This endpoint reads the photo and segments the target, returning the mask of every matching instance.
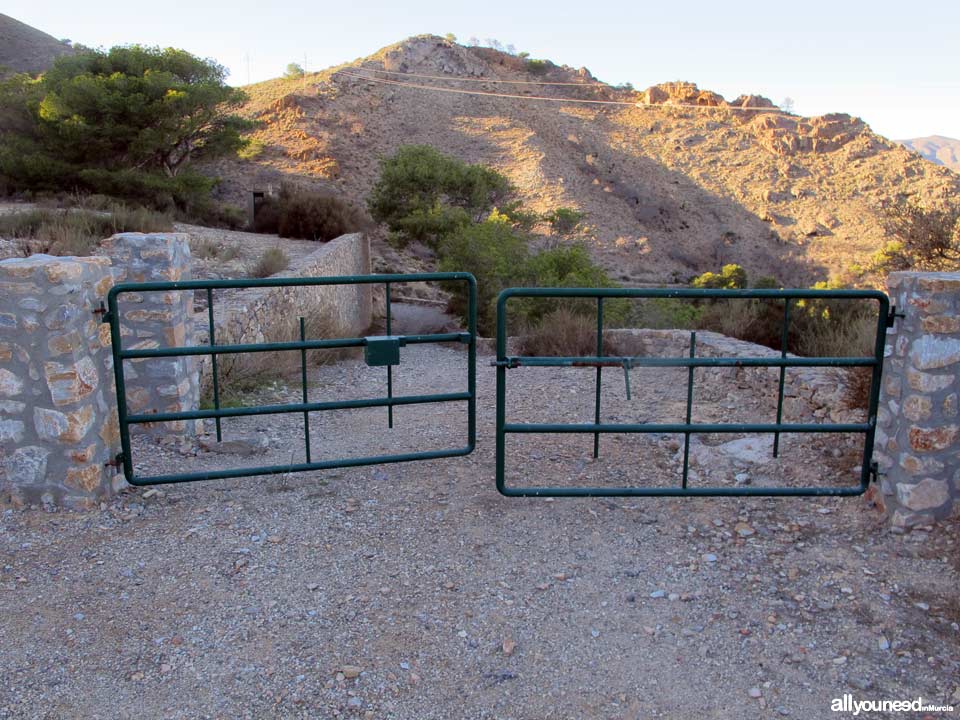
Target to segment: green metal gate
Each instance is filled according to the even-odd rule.
[[[496,489],[506,496],[848,496],[863,494],[876,472],[872,459],[886,331],[893,321],[887,296],[879,291],[838,290],[709,290],[561,288],[510,288],[499,294],[497,309],[496,407]],[[783,349],[780,358],[696,357],[696,334],[692,333],[688,357],[617,357],[604,354],[603,331],[604,300],[617,298],[722,299],[750,299],[783,300],[784,307],[781,342]],[[506,435],[513,433],[569,433],[593,435],[594,458],[599,456],[600,435],[607,433],[684,434],[684,457],[680,487],[573,487],[565,486],[511,487],[506,483],[505,456]],[[857,433],[865,435],[859,485],[835,487],[692,487],[688,484],[690,435],[700,433],[773,433],[775,457],[778,451],[780,433]],[[596,356],[566,357],[507,356],[507,303],[513,298],[596,299]],[[506,420],[507,372],[512,369],[531,366],[596,368],[595,414],[593,423],[513,423]],[[786,349],[792,304],[806,300],[877,301],[877,322],[873,356],[866,357],[787,357]],[[872,371],[866,423],[782,423],[785,372],[790,367],[826,367],[869,367]],[[707,424],[690,422],[693,399],[694,369],[700,367],[780,367],[776,422]],[[688,367],[686,414],[685,423],[601,423],[601,380],[604,367],[623,368],[629,400],[629,371],[632,367]]]
[[[129,283],[118,284],[108,293],[108,306],[104,321],[110,324],[122,454],[119,458],[126,480],[134,486],[286,473],[463,456],[473,452],[476,441],[476,330],[477,295],[475,279],[470,273],[394,274],[353,276]],[[217,345],[214,324],[214,290],[254,288],[297,287],[347,284],[385,285],[386,293],[386,336],[306,339],[301,317],[299,341]],[[278,414],[302,412],[304,420],[304,446],[305,462],[240,468],[144,476],[136,475],[129,428],[135,424],[207,419],[215,419],[218,442],[221,438],[220,420],[224,418]],[[467,406],[467,438],[464,447],[402,454],[373,456],[316,462],[311,460],[309,412],[378,407],[387,407],[387,423],[392,429],[394,407],[439,402],[465,402]],[[124,348],[118,304],[123,295],[168,292],[173,291],[206,291],[210,343],[203,345],[142,349]],[[205,355],[211,357],[214,408],[179,412],[130,413],[127,406],[124,362],[130,360]],[[300,350],[301,359],[302,403],[226,408],[220,405],[217,359],[220,355],[286,351]],[[394,283],[441,282],[465,285],[467,297],[467,330],[459,332],[413,335],[392,335],[391,287]],[[363,347],[368,365],[386,367],[386,397],[320,402],[309,401],[306,367],[307,350]],[[450,342],[464,343],[468,349],[466,387],[462,392],[441,394],[393,396],[393,366],[399,364],[400,348],[413,344]]]

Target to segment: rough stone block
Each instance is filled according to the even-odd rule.
[[[915,368],[922,370],[944,368],[960,362],[960,338],[943,338],[924,335],[913,342],[910,358]]]
[[[905,367],[895,356],[884,360],[882,401],[877,424],[890,442],[897,441],[907,452],[898,452],[898,463],[888,470],[887,481],[897,492],[888,504],[892,522],[902,528],[949,515],[960,492],[960,481],[950,481],[950,475],[960,460],[960,429],[955,420],[960,412],[958,392],[948,390],[956,387],[960,378],[960,319],[954,309],[960,306],[960,273],[898,272],[888,277],[888,287],[907,316],[896,322],[897,349],[906,353],[910,363]]]
[[[950,498],[950,488],[945,480],[938,480],[931,478],[925,478],[916,484],[901,483],[897,485],[897,498],[901,504],[913,511],[929,511],[942,507]]]
[[[100,323],[91,314],[113,282],[109,260],[101,257],[75,258],[38,256],[0,261],[0,314],[15,316],[19,321],[4,334],[0,355],[0,417],[0,485],[16,505],[57,503],[76,508],[89,507],[111,493],[113,471],[104,464],[118,452],[118,444],[98,433],[98,422],[110,426],[106,416],[115,412],[109,341],[102,342]]]

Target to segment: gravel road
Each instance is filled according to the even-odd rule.
[[[849,692],[858,700],[923,698],[931,702],[960,704],[960,562],[956,521],[896,535],[863,499],[625,499],[591,500],[506,499],[494,489],[493,370],[479,359],[478,450],[462,459],[129,490],[98,512],[4,511],[0,526],[0,718],[689,718],[833,718],[829,703]],[[599,462],[591,459],[592,437],[539,436],[510,444],[511,483],[677,483],[679,464],[677,437],[604,437]],[[769,458],[769,438],[730,446],[731,437],[706,437],[692,452],[697,482],[854,483],[855,448],[849,438],[786,437],[781,460]],[[315,458],[461,445],[466,432],[462,405],[398,408],[396,429],[387,431],[385,410],[346,411],[310,417]],[[136,461],[144,472],[296,461],[302,456],[302,415],[226,422],[227,436],[262,437],[267,449],[244,457],[138,440]],[[593,397],[591,370],[510,370],[510,418],[591,419]],[[626,402],[621,372],[605,373],[604,420],[669,418],[683,412],[685,373],[634,370],[632,401]],[[456,348],[421,346],[405,348],[396,393],[459,391],[465,384],[465,354]],[[694,418],[769,417],[772,389],[702,384]],[[381,395],[385,371],[350,361],[312,371],[311,399]],[[294,399],[298,387],[265,389],[262,400]]]

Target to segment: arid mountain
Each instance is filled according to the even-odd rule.
[[[0,76],[13,72],[35,74],[40,73],[49,68],[58,57],[75,52],[70,45],[4,14],[0,14]]]
[[[251,86],[245,113],[264,122],[255,135],[265,148],[255,160],[219,163],[213,170],[224,178],[224,196],[239,203],[253,187],[274,184],[291,175],[362,202],[378,176],[378,159],[409,143],[429,144],[468,161],[490,164],[509,176],[530,208],[540,210],[569,205],[585,211],[594,230],[591,252],[624,282],[659,282],[688,276],[735,261],[754,274],[773,274],[791,285],[841,272],[872,254],[884,239],[881,204],[908,195],[935,204],[958,202],[959,176],[872,132],[861,120],[840,113],[808,119],[783,113],[762,97],[745,95],[732,102],[689,83],[664,83],[640,93],[599,83],[587,70],[528,61],[487,48],[461,46],[438,37],[420,35],[368,57],[301,79],[272,81]]]
[[[937,135],[931,136],[897,141],[906,147],[918,153],[926,159],[937,164],[945,166],[960,173],[960,140]]]

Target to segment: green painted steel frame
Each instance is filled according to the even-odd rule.
[[[462,272],[449,273],[393,274],[350,276],[128,283],[118,284],[109,291],[106,320],[110,324],[122,454],[120,458],[125,478],[130,484],[139,486],[274,474],[465,456],[474,450],[476,443],[476,330],[477,290],[474,275]],[[440,282],[465,282],[468,296],[467,332],[399,336],[400,346],[424,343],[459,342],[468,345],[467,370],[467,388],[466,392],[393,397],[392,366],[387,366],[388,390],[386,397],[328,402],[309,402],[306,378],[306,350],[364,347],[367,339],[360,337],[306,341],[301,317],[299,341],[217,345],[214,333],[213,290],[357,284],[383,284],[387,294],[387,335],[391,333],[391,283]],[[136,476],[130,441],[130,426],[134,424],[211,418],[216,421],[217,440],[221,439],[221,418],[274,414],[302,412],[304,420],[306,462],[289,464],[147,476]],[[373,456],[316,462],[310,460],[309,414],[315,411],[378,407],[387,407],[389,427],[393,427],[393,407],[438,402],[467,402],[467,445],[458,448],[391,455]],[[122,294],[206,290],[208,303],[209,341],[207,345],[134,350],[123,348],[118,300]],[[213,376],[214,408],[209,410],[139,414],[128,413],[123,361],[145,358],[183,357],[210,355]],[[302,403],[233,408],[220,408],[217,356],[226,354],[286,351],[300,350],[301,360]]]
[[[889,299],[883,292],[863,290],[727,290],[595,288],[510,288],[500,293],[497,304],[496,415],[496,487],[501,494],[514,497],[689,496],[854,496],[864,493],[876,471],[872,462],[883,358],[890,313]],[[870,300],[879,304],[873,357],[848,357],[790,358],[784,350],[779,358],[695,357],[696,334],[692,332],[688,358],[611,357],[603,355],[602,332],[604,298],[732,299],[783,300],[784,308],[783,338],[787,335],[791,303],[800,300]],[[606,433],[682,433],[685,439],[682,481],[680,487],[510,487],[505,482],[505,442],[508,433],[581,433],[594,435],[594,458],[599,455],[599,435]],[[835,487],[688,487],[689,435],[704,433],[772,433],[775,437],[775,456],[779,451],[779,434],[784,433],[858,433],[864,435],[864,452],[859,485]],[[507,301],[517,297],[597,298],[597,357],[554,357],[508,356],[506,352],[507,330]],[[506,375],[509,368],[526,366],[597,368],[594,424],[506,423]],[[698,367],[780,367],[777,414],[776,423],[740,423],[718,424],[690,423],[693,395],[693,370]],[[626,371],[633,367],[687,367],[688,371],[686,422],[616,424],[600,422],[601,367],[622,367]],[[785,371],[791,367],[871,367],[872,373],[866,423],[782,423]]]

